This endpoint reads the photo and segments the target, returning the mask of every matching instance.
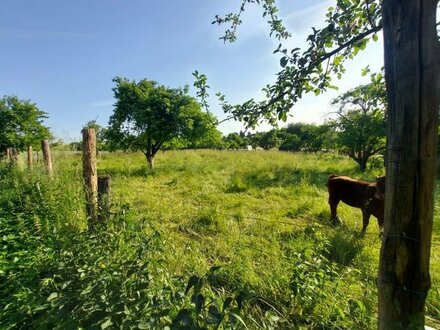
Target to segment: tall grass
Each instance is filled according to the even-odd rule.
[[[32,174],[2,167],[0,176],[1,236],[9,238],[3,241],[0,268],[0,284],[0,294],[8,299],[0,303],[0,325],[4,328],[26,327],[31,328],[173,328],[296,329],[303,328],[326,329],[376,328],[376,278],[380,240],[377,223],[373,217],[365,236],[359,234],[362,224],[360,211],[341,204],[338,210],[343,223],[336,227],[329,223],[326,183],[329,174],[336,173],[372,180],[381,170],[359,173],[355,164],[344,157],[332,154],[298,154],[275,152],[173,151],[157,155],[155,170],[148,169],[143,154],[101,154],[98,159],[98,172],[112,175],[112,216],[108,225],[97,232],[87,232],[80,173],[80,157],[73,154],[55,158],[56,172],[52,180],[37,171]],[[433,286],[427,304],[428,321],[434,326],[440,317],[439,270],[439,254],[433,248],[432,263]],[[438,241],[440,226],[434,225],[434,239]]]

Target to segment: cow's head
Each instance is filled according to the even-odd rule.
[[[385,176],[381,176],[376,178],[376,190],[375,195],[374,197],[381,200],[384,200],[385,196],[385,186],[386,178]]]

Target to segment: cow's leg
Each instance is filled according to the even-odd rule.
[[[365,233],[367,227],[369,223],[369,220],[371,215],[368,211],[364,210],[362,210],[363,220],[363,224],[362,231],[360,232]]]
[[[329,198],[329,202],[331,215],[331,220],[334,224],[336,222],[337,218],[337,207],[340,200],[336,199]]]
[[[379,236],[381,237],[383,234],[383,229],[384,221],[383,216],[381,217],[377,217],[379,228],[380,231]]]

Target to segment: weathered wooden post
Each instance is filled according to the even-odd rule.
[[[27,151],[27,159],[28,169],[31,170],[32,170],[33,166],[33,149],[31,145],[29,145]]]
[[[89,221],[89,229],[92,229],[98,220],[98,199],[97,188],[98,184],[96,160],[96,136],[94,128],[86,128],[82,130],[83,138],[82,148],[83,156],[83,175],[86,198],[86,210]]]
[[[11,148],[6,148],[5,155],[6,153],[6,161],[9,162],[10,162],[11,158]]]
[[[378,276],[378,307],[379,329],[424,329],[425,302],[431,285],[431,280],[429,271],[434,209],[435,185],[435,169],[438,129],[437,122],[440,99],[440,45],[436,29],[437,23],[436,16],[438,0],[418,0],[414,1],[384,0],[382,4],[383,27],[384,35],[385,73],[388,103],[388,141],[384,228]]]
[[[44,162],[46,169],[47,173],[50,175],[52,175],[53,170],[52,165],[51,153],[50,149],[49,142],[48,140],[43,140],[41,143],[42,150]]]
[[[13,148],[9,148],[11,149],[10,154],[11,152],[10,156],[10,160],[12,165],[16,165],[18,161],[18,152],[16,148],[15,147]]]
[[[101,222],[107,221],[110,216],[110,209],[111,203],[110,199],[111,195],[111,186],[110,188],[111,179],[110,175],[104,175],[98,177],[98,220]]]

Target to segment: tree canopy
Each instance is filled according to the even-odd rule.
[[[336,116],[332,123],[338,132],[337,137],[339,148],[347,153],[349,157],[356,161],[359,165],[361,172],[365,171],[368,160],[371,156],[385,149],[386,128],[385,119],[386,97],[385,86],[382,74],[372,75],[372,83],[359,86],[344,93],[332,101],[333,105],[339,107]]]
[[[36,147],[40,145],[40,141],[51,137],[51,134],[48,127],[44,126],[43,121],[44,119],[48,118],[46,113],[38,109],[35,103],[31,103],[30,101],[21,100],[15,96],[4,96],[0,101],[0,149],[5,150],[10,147],[14,147],[21,151],[25,150],[28,146],[32,146]]]
[[[192,97],[188,95],[188,88],[170,88],[160,85],[154,81],[144,79],[138,82],[117,77],[113,80],[116,84],[113,90],[116,101],[114,112],[110,118],[107,133],[107,138],[112,149],[120,148],[126,150],[142,150],[146,156],[149,166],[153,168],[153,159],[164,143],[176,138],[196,143],[201,140],[214,129],[214,120],[211,114],[202,112],[200,104]]]
[[[312,92],[318,95],[330,88],[334,88],[331,79],[335,77],[340,78],[345,71],[344,66],[345,61],[352,58],[361,50],[365,49],[370,40],[378,41],[377,33],[382,28],[380,7],[381,9],[381,0],[337,0],[335,6],[329,8],[326,17],[326,26],[320,29],[313,27],[312,32],[307,38],[308,47],[304,50],[298,48],[288,49],[283,46],[283,40],[289,38],[289,34],[278,15],[278,10],[273,0],[258,0],[254,1],[242,0],[238,12],[216,17],[213,24],[230,24],[221,39],[228,43],[236,40],[236,29],[242,23],[240,18],[246,7],[252,3],[262,4],[263,16],[269,18],[270,34],[275,36],[281,42],[273,52],[280,55],[280,62],[281,70],[276,74],[277,78],[275,82],[266,86],[263,90],[267,97],[261,101],[251,99],[240,104],[232,105],[228,103],[224,95],[219,95],[223,110],[233,119],[242,121],[249,127],[254,127],[264,121],[274,124],[279,120],[287,120],[287,114],[295,103],[306,93]],[[196,86],[202,86],[206,89],[206,77],[199,74],[196,78]]]

